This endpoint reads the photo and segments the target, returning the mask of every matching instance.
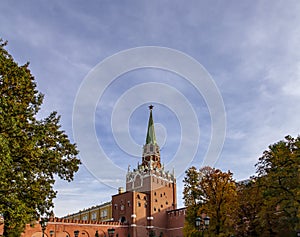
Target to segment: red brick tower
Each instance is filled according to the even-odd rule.
[[[143,149],[142,163],[137,165],[137,168],[132,170],[128,169],[126,177],[126,193],[119,189],[119,194],[112,196],[112,207],[113,217],[115,221],[120,221],[129,224],[131,230],[130,232],[132,237],[148,236],[151,232],[155,232],[156,236],[167,236],[167,230],[168,226],[167,219],[167,211],[173,210],[177,208],[176,191],[176,179],[173,173],[164,170],[160,160],[160,150],[156,140],[153,118],[152,113],[153,105],[149,106],[150,113],[146,138],[146,142]]]

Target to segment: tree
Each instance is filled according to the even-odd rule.
[[[200,186],[203,193],[203,205],[200,211],[208,214],[211,218],[210,230],[212,230],[218,237],[221,233],[228,234],[233,232],[233,221],[234,211],[236,204],[237,193],[236,192],[236,184],[232,176],[233,175],[230,171],[226,172],[213,168],[205,167],[199,171],[202,176],[200,183]]]
[[[56,177],[69,181],[73,180],[74,173],[79,169],[80,160],[76,157],[78,153],[75,144],[71,143],[59,123],[60,118],[55,111],[44,119],[38,120],[37,115],[43,102],[43,95],[36,90],[36,84],[34,78],[31,74],[28,63],[20,67],[5,49],[6,44],[0,39],[0,160],[1,164],[0,169],[0,211],[4,218],[4,236],[19,236],[26,224],[44,215],[51,215],[53,206],[53,200],[56,196],[56,192],[53,188]]]
[[[197,231],[195,228],[195,220],[197,216],[198,210],[200,207],[201,192],[199,184],[200,184],[200,174],[196,167],[192,166],[185,172],[186,176],[184,178],[183,183],[184,181],[184,186],[183,195],[184,203],[187,208],[186,212],[185,223],[183,231],[186,237],[187,236],[196,236]]]
[[[217,237],[222,233],[227,234],[233,232],[234,208],[236,205],[236,198],[237,198],[235,181],[233,180],[231,171],[223,172],[221,170],[209,167],[203,167],[198,171],[195,167],[191,167],[186,172],[186,176],[184,179],[184,198],[187,209],[186,220],[184,228],[184,232],[185,236],[198,236],[194,226],[195,220],[197,216],[209,215],[211,219],[211,223],[209,227],[211,236],[214,233]]]
[[[260,157],[258,163],[256,164],[258,177],[257,182],[261,190],[264,201],[262,209],[258,216],[267,235],[277,235],[284,231],[284,235],[286,235],[287,231],[295,231],[300,228],[300,148],[300,135],[296,139],[286,135],[285,139],[269,146],[269,149],[264,152],[262,157]]]
[[[190,206],[197,205],[200,199],[201,193],[200,186],[199,188],[200,178],[200,174],[196,167],[192,166],[186,171],[185,172],[186,176],[185,176],[183,181],[184,183],[184,189],[183,193],[184,197],[184,202],[185,206]]]
[[[260,222],[257,217],[261,209],[263,202],[263,198],[260,190],[256,182],[255,178],[250,179],[243,182],[237,182],[237,207],[235,210],[234,223],[236,236],[261,236]]]

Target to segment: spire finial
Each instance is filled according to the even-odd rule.
[[[150,104],[149,109],[152,110],[154,106],[152,104],[151,106]]]

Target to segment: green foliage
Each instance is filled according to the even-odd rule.
[[[258,186],[254,179],[249,179],[248,182],[242,183],[237,184],[237,205],[235,214],[234,219],[235,232],[237,236],[260,236],[259,233],[261,233],[259,220],[258,220],[257,216],[261,209],[263,203],[263,199],[261,193],[261,191]]]
[[[261,194],[264,201],[261,209],[258,215],[261,224],[261,228],[265,230],[266,236],[269,234],[276,234],[290,230],[296,230],[300,228],[300,149],[300,139],[299,135],[296,139],[290,136],[286,136],[284,140],[269,146],[269,149],[264,152],[263,155],[256,164],[258,177],[257,180],[257,184],[261,190]]]
[[[185,172],[186,176],[185,176],[183,181],[184,183],[184,188],[183,192],[184,198],[184,202],[187,207],[196,205],[199,201],[201,196],[201,191],[199,186],[200,180],[200,174],[198,170],[194,167],[191,167]]]
[[[227,236],[234,233],[235,236],[295,236],[296,231],[300,229],[300,136],[293,138],[287,135],[284,140],[269,146],[269,149],[264,152],[256,165],[257,169],[257,177],[254,177],[247,182],[236,184],[232,178],[232,172],[225,173],[215,168],[205,167],[198,171],[193,167],[186,171],[186,176],[184,179],[184,199],[187,207],[186,222],[184,228],[184,236],[191,236],[197,235],[194,225],[196,216],[200,216],[207,213],[211,219],[209,230],[209,236]]]
[[[236,204],[236,199],[237,197],[235,181],[233,180],[231,172],[223,172],[218,169],[207,167],[205,167],[197,171],[195,167],[192,167],[186,171],[186,176],[184,179],[184,199],[187,206],[186,220],[184,228],[184,232],[185,236],[196,236],[200,234],[195,228],[195,220],[197,216],[201,216],[203,218],[206,214],[211,218],[211,222],[208,231],[211,236],[219,236],[223,233],[228,234],[233,232],[233,223],[234,207]]]
[[[73,179],[74,173],[78,170],[80,162],[76,157],[78,153],[75,145],[70,142],[65,132],[60,129],[59,121],[60,117],[54,112],[44,119],[38,120],[36,116],[43,101],[43,95],[36,90],[36,86],[34,78],[31,74],[27,64],[20,66],[14,61],[12,57],[4,48],[6,44],[0,41],[0,160],[1,164],[0,169],[0,211],[3,215],[5,220],[4,233],[5,236],[19,236],[26,224],[42,215],[50,215],[56,193],[53,189],[56,174],[59,178],[69,181]]]
[[[200,205],[190,205],[185,208],[187,208],[186,213],[185,221],[183,230],[184,236],[195,236],[198,232],[195,227],[195,220],[198,215],[198,211],[200,207]]]
[[[286,136],[284,140],[269,146],[269,149],[264,152],[256,165],[257,169],[257,177],[253,178],[248,184],[239,186],[238,191],[238,206],[235,219],[236,227],[236,233],[240,236],[295,236],[296,229],[299,229],[300,181],[299,175],[300,161],[300,154],[299,150],[300,144],[300,137],[295,139],[290,136]]]
[[[183,180],[184,184],[183,196],[185,205],[187,207],[186,214],[185,223],[183,231],[185,236],[192,236],[193,232],[195,235],[197,232],[195,228],[195,224],[194,223],[197,216],[197,213],[200,206],[200,201],[202,192],[201,192],[199,184],[200,182],[200,174],[198,170],[194,167],[190,167],[185,173],[186,175]]]

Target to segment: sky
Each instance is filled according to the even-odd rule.
[[[215,0],[199,1],[95,1],[60,0],[47,1],[30,0],[26,1],[4,0],[0,6],[0,37],[8,42],[7,49],[17,62],[21,65],[29,61],[39,91],[45,95],[43,106],[38,116],[42,119],[55,110],[61,115],[62,128],[73,142],[77,144],[82,164],[72,183],[57,180],[54,189],[58,191],[54,211],[56,216],[61,217],[111,200],[111,195],[117,194],[118,187],[125,186],[126,170],[135,168],[141,159],[142,147],[145,143],[150,104],[154,105],[153,114],[157,139],[161,149],[161,160],[167,170],[174,170],[177,178],[177,192],[178,206],[183,207],[182,195],[184,171],[192,166],[210,165],[225,171],[231,170],[236,180],[246,179],[255,174],[255,165],[269,145],[283,139],[287,135],[298,136],[300,129],[299,116],[300,102],[300,1],[272,1],[235,0],[219,1]]]

